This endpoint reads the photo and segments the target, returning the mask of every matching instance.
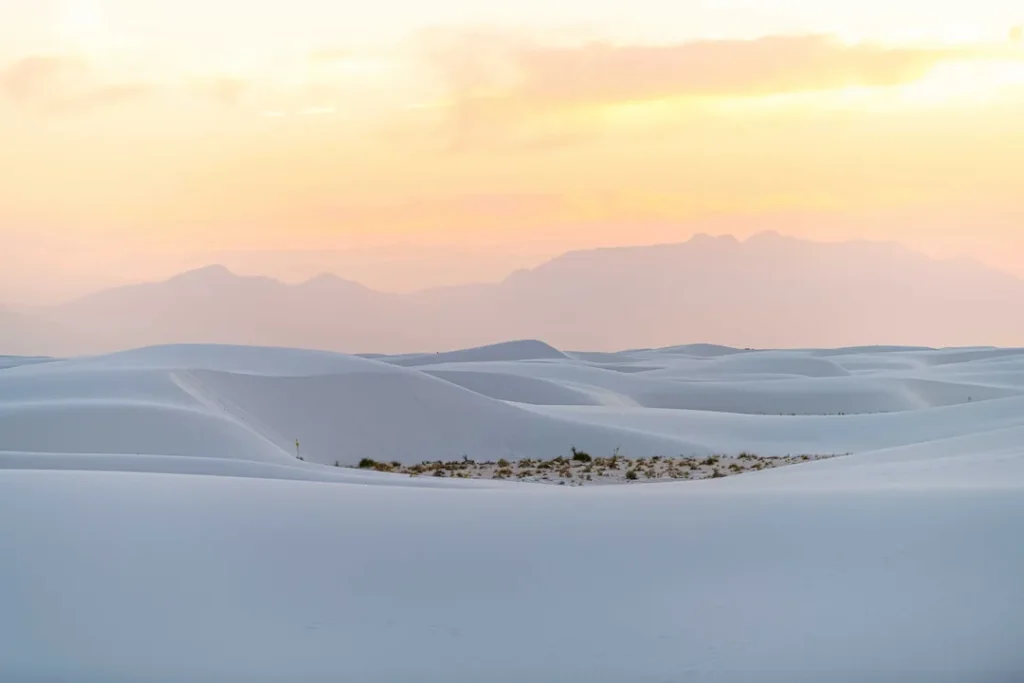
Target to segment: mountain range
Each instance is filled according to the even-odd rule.
[[[769,232],[744,240],[697,235],[685,243],[569,252],[532,269],[517,271],[499,283],[448,287],[401,295],[381,292],[327,273],[294,286],[266,277],[241,277],[218,265],[187,272],[165,281],[109,289],[61,305],[0,311],[0,353],[64,355],[101,352],[165,343],[199,342],[318,348],[351,352],[403,353],[463,348],[513,339],[541,338],[561,349],[608,350],[665,346],[694,341],[758,348],[819,347],[888,343],[952,346],[1024,344],[1024,318],[1012,312],[1024,310],[1024,280],[967,259],[935,260],[892,242],[814,243]]]

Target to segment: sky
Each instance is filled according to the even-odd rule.
[[[46,303],[114,284],[157,278],[217,260],[235,268],[297,278],[330,268],[380,288],[395,290],[492,278],[568,249],[681,241],[696,232],[751,234],[765,228],[818,240],[890,239],[939,257],[964,254],[1024,277],[1024,5],[1015,0],[862,0],[856,3],[815,0],[380,0],[369,3],[339,0],[0,0],[0,304]]]

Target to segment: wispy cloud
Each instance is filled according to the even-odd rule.
[[[97,78],[88,62],[77,57],[55,56],[32,56],[18,60],[4,68],[0,68],[0,91],[16,104],[32,107],[46,112],[57,113],[78,112],[94,108],[116,105],[144,98],[151,94],[155,88],[151,84],[130,82],[105,82]]]
[[[488,32],[436,33],[423,34],[421,42],[447,88],[454,147],[513,140],[515,145],[557,145],[570,143],[599,125],[592,114],[600,108],[655,101],[683,101],[704,98],[745,98],[830,91],[854,87],[889,87],[914,83],[945,62],[980,57],[988,53],[974,46],[888,46],[867,43],[851,44],[826,35],[771,36],[750,40],[707,40],[664,45],[626,45],[602,43],[555,47],[522,36]]]
[[[88,75],[89,67],[85,61],[77,58],[58,56],[31,56],[16,61],[0,69],[0,89],[9,98],[21,102],[43,99],[66,92],[69,87],[75,87]]]
[[[154,93],[155,87],[149,84],[141,83],[126,83],[94,87],[86,89],[74,94],[49,102],[49,110],[57,112],[77,112],[98,107],[112,106],[144,99]]]
[[[238,105],[250,89],[251,85],[248,81],[239,78],[224,76],[219,76],[200,81],[194,84],[193,90],[198,95],[226,107],[232,107]]]
[[[835,89],[857,86],[892,86],[916,81],[941,62],[976,54],[970,47],[892,47],[868,44],[848,44],[824,35],[770,36],[752,40],[709,40],[666,45],[620,45],[600,43],[569,47],[552,47],[519,40],[491,43],[484,51],[475,35],[452,41],[438,54],[441,65],[455,88],[487,89],[538,103],[610,103],[684,96],[753,96]]]

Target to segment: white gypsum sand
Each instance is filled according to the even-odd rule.
[[[1024,628],[1024,544],[1017,542],[1024,517],[1024,350],[871,348],[754,352],[701,345],[608,354],[559,351],[532,341],[448,354],[371,358],[302,350],[197,345],[149,348],[106,356],[52,361],[4,357],[0,386],[0,680],[98,683],[196,681],[594,681],[1011,681],[1024,670],[1020,641]],[[849,455],[721,478],[613,486],[542,486],[519,481],[400,475],[355,469],[363,457],[410,467],[425,461],[523,461],[569,457],[571,446],[602,460],[619,451],[645,468],[746,451],[764,459],[833,453]]]

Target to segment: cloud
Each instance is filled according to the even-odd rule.
[[[49,106],[50,111],[63,112],[77,112],[98,107],[104,107],[117,105],[146,98],[154,92],[154,86],[143,83],[123,83],[89,88],[70,96],[51,102]]]
[[[88,64],[81,59],[58,56],[31,56],[16,61],[6,67],[0,69],[0,88],[6,96],[16,101],[25,101],[36,100],[57,94],[81,82],[89,72]]]
[[[240,103],[249,89],[251,84],[247,81],[242,79],[224,76],[220,76],[199,82],[194,86],[195,92],[200,96],[226,107],[233,107]]]
[[[551,46],[523,36],[483,31],[456,34],[438,31],[421,34],[418,42],[446,86],[452,148],[479,146],[548,147],[571,144],[602,129],[600,108],[634,103],[694,98],[753,97],[835,90],[851,87],[888,87],[915,82],[944,61],[981,56],[977,47],[892,47],[870,44],[848,44],[826,35],[771,36],[750,40],[707,40],[664,45],[625,45],[598,43],[570,46]]]
[[[480,42],[469,38],[461,52],[448,52],[442,65],[456,88],[495,89],[509,96],[536,103],[569,104],[602,104],[690,96],[752,96],[838,89],[854,86],[890,86],[913,82],[944,60],[965,56],[966,48],[887,47],[867,44],[847,45],[826,35],[774,36],[751,40],[709,40],[667,45],[618,45],[598,43],[572,47],[553,47],[518,41],[479,50]]]
[[[106,83],[99,80],[88,62],[79,58],[62,56],[32,56],[18,60],[0,70],[0,92],[17,104],[48,112],[65,113],[116,105],[146,97],[154,90],[153,86],[143,83]]]

